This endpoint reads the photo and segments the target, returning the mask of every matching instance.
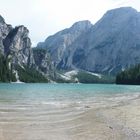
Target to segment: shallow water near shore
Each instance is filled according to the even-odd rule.
[[[139,95],[140,90],[140,86],[121,85],[117,85],[101,84],[0,84],[0,103],[3,102],[10,102],[22,104],[22,103],[29,104],[33,104],[34,103],[39,104],[47,103],[47,104],[51,103],[55,105],[55,103],[58,104],[70,102],[76,102],[93,101],[93,102],[97,100],[93,100],[101,97],[103,98],[127,96]]]
[[[110,117],[116,116],[115,112],[122,114],[117,110],[121,105],[123,109],[123,107],[139,99],[140,93],[140,86],[135,86],[100,84],[27,84],[21,83],[23,84],[0,84],[0,140],[91,140],[98,139],[96,140],[115,139],[127,139],[131,138],[138,139],[139,137],[137,133],[130,130],[123,125],[119,119],[117,124],[111,121]],[[123,126],[123,131],[119,128]],[[138,106],[138,103],[133,104]],[[124,112],[127,112],[126,107]],[[109,116],[105,113],[108,112]],[[114,108],[114,110],[110,109]],[[130,133],[126,133],[129,131]]]

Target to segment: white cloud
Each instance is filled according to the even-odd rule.
[[[137,9],[138,10],[140,10],[140,1],[138,0],[10,0],[0,0],[0,14],[5,18],[7,23],[10,23],[15,26],[16,25],[23,24],[29,28],[30,32],[30,36],[31,38],[33,43],[35,44],[40,41],[43,41],[47,36],[67,27],[71,26],[74,22],[81,20],[89,20],[93,23],[94,23],[102,17],[102,16],[107,10],[122,6],[131,6]]]

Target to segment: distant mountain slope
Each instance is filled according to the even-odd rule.
[[[112,10],[111,10],[106,13],[101,20],[97,22],[89,33],[89,37],[87,41],[88,43],[88,48],[86,52],[87,53],[84,53],[85,56],[82,62],[82,63],[77,65],[78,67],[87,69],[87,70],[104,73],[116,73],[121,70],[136,64],[136,63],[140,63],[140,13],[138,13],[135,9],[129,8],[120,8]]]
[[[54,35],[47,38],[44,43],[39,43],[37,47],[41,47],[47,49],[51,56],[53,61],[58,69],[65,69],[69,70],[74,69],[81,69],[94,72],[99,73],[115,74],[120,71],[138,63],[140,63],[140,13],[134,9],[130,7],[123,7],[108,11],[95,25],[91,25],[89,21],[84,21],[76,23],[72,27],[59,32]]]
[[[81,70],[71,70],[73,71],[62,72],[62,71],[57,74],[56,78],[56,82],[61,83],[107,83],[105,84],[109,83],[112,84],[110,83],[115,83],[115,77],[111,76],[108,76],[100,74],[90,72]]]
[[[52,36],[48,37],[45,41],[45,42],[40,43],[36,46],[38,47],[47,49],[50,54],[52,59],[54,62],[56,66],[61,62],[65,55],[65,53],[69,47],[70,49],[72,45],[73,47],[73,44],[81,35],[86,33],[92,26],[92,24],[88,21],[87,20],[85,21],[76,22],[76,23],[72,25],[72,27],[65,29],[59,32]]]

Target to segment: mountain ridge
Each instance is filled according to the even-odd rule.
[[[2,16],[0,16],[0,56],[1,60],[0,63],[4,63],[3,67],[7,70],[8,74],[8,80],[11,78],[15,80],[19,77],[21,79],[25,82],[38,82],[38,78],[44,82],[52,81],[61,82],[77,82],[78,80],[91,82],[96,81],[105,83],[105,81],[109,82],[108,77],[104,77],[104,81],[95,75],[99,74],[112,76],[109,79],[113,80],[112,75],[115,76],[119,72],[132,66],[136,65],[140,63],[140,13],[134,9],[130,7],[123,7],[110,10],[105,13],[102,18],[93,25],[90,21],[86,20],[76,22],[70,27],[56,33],[50,36],[43,42],[38,43],[37,47],[31,49],[31,41],[29,37],[29,31],[24,25],[18,26],[13,28],[11,25],[7,24]],[[79,71],[72,78],[66,81],[66,74],[73,71]],[[0,68],[0,72],[6,74],[3,70],[3,68]],[[89,81],[86,77],[92,77]],[[93,73],[95,74],[93,77]]]
[[[85,20],[83,21],[77,22],[73,24],[70,28],[68,28],[56,33],[56,34],[53,35],[55,36],[51,36],[46,39],[46,40],[44,41],[48,43],[42,46],[39,46],[42,44],[38,44],[37,47],[42,47],[47,49],[50,54],[52,59],[55,60],[55,65],[57,65],[60,61],[63,55],[63,53],[67,46],[70,46],[81,34],[85,32],[92,27],[92,25],[89,21]],[[59,46],[56,45],[59,43]],[[54,46],[54,48],[51,47]],[[58,39],[57,37],[58,35]]]
[[[51,35],[52,41],[48,41],[49,37],[44,41],[43,48],[46,48],[50,53],[52,60],[56,65],[55,65],[57,69],[68,70],[76,69],[80,69],[98,73],[115,74],[123,69],[125,69],[140,62],[140,58],[138,54],[140,47],[139,48],[140,40],[139,36],[140,34],[140,13],[134,9],[130,7],[123,7],[110,10],[105,13],[102,18],[93,25],[92,25],[78,36],[78,37],[74,39],[70,45],[67,45],[64,40],[59,40],[60,34],[63,34],[64,30],[60,31],[58,35],[57,32],[53,37]],[[72,33],[72,37],[74,37],[76,33]],[[65,49],[60,49],[63,45]],[[73,38],[69,38],[70,41]],[[55,45],[54,42],[58,42]],[[132,59],[128,59],[128,55],[130,58]],[[71,28],[68,29],[71,30]]]
[[[40,68],[35,62],[35,60],[32,48],[31,47],[31,41],[29,37],[29,31],[24,25],[20,25],[15,27],[12,27],[12,25],[7,24],[2,16],[0,16],[0,63],[2,67],[0,67],[0,81],[5,82],[15,82],[20,80],[23,82],[48,82],[49,76],[53,73],[51,69],[50,71],[51,65],[51,61],[48,66],[46,63],[47,70],[42,72]],[[43,58],[47,61],[48,58],[47,57]]]

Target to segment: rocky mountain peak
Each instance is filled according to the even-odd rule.
[[[27,28],[22,25],[20,26],[15,27],[13,30],[11,30],[4,41],[5,48],[7,48],[7,46],[14,49],[20,50],[26,47],[26,48],[30,48],[31,47],[31,43],[29,38],[28,35],[29,32]],[[27,43],[26,45],[24,44]]]
[[[137,10],[131,7],[121,7],[119,8],[118,8],[110,10],[107,11],[106,14],[111,14],[109,15],[114,14],[125,14],[130,13],[128,14],[133,13],[137,13]]]
[[[101,73],[110,73],[114,74],[123,69],[127,68],[132,65],[140,63],[140,55],[139,57],[140,51],[140,13],[136,10],[130,7],[122,7],[111,10],[107,11],[101,19],[93,26],[89,21],[83,21],[77,22],[71,27],[59,32],[59,33],[52,36],[41,45],[48,50],[55,64],[58,69],[81,69],[94,72]]]
[[[120,7],[122,8],[118,8],[111,10],[107,11],[103,16],[96,24],[98,24],[102,22],[103,22],[105,26],[106,22],[110,27],[110,24],[116,24],[120,23],[120,24],[127,21],[132,19],[133,18],[137,18],[139,15],[140,17],[139,12],[136,12],[138,11],[130,7]]]
[[[29,82],[31,79],[31,82],[40,81],[49,81],[45,78],[50,76],[50,73],[53,77],[54,70],[53,72],[53,67],[48,54],[44,53],[44,51],[40,50],[42,51],[38,50],[34,51],[34,56],[33,54],[33,50],[31,47],[31,41],[29,37],[29,30],[23,25],[17,26],[14,28],[10,25],[5,23],[4,17],[0,16],[0,55],[1,63],[3,63],[3,65],[0,70],[1,71],[4,78],[2,80],[10,81],[21,80]],[[33,57],[36,56],[36,58]],[[38,58],[39,60],[36,59]],[[5,70],[7,71],[2,71]],[[37,55],[36,53],[37,51]]]
[[[4,54],[4,48],[3,41],[12,29],[12,26],[11,25],[7,25],[5,22],[4,18],[0,15],[0,53]]]
[[[44,48],[48,50],[48,51],[51,55],[52,60],[56,63],[54,64],[57,65],[61,60],[63,56],[64,54],[65,56],[65,52],[69,46],[71,46],[79,37],[81,35],[88,31],[93,25],[87,20],[83,20],[85,21],[80,21],[75,23],[69,28],[63,30],[49,37],[44,41],[46,42],[39,43],[37,47],[42,48]]]
[[[27,37],[29,33],[29,31],[24,25],[20,25],[20,26],[15,27],[15,30],[17,30],[17,33],[21,34],[25,37]]]
[[[7,57],[8,56],[10,55],[12,58],[12,62],[15,66],[16,65],[18,64],[22,66],[24,65],[28,66],[32,66],[34,65],[34,61],[33,54],[31,48],[31,42],[29,37],[28,36],[29,32],[27,28],[22,25],[16,27],[11,30],[3,41],[4,49],[4,53]]]
[[[0,23],[4,24],[5,22],[4,18],[0,15]]]
[[[84,21],[79,21],[73,24],[71,28],[71,29],[76,30],[77,30],[81,31],[86,30],[92,27],[93,26],[90,21],[86,20],[82,20]]]

